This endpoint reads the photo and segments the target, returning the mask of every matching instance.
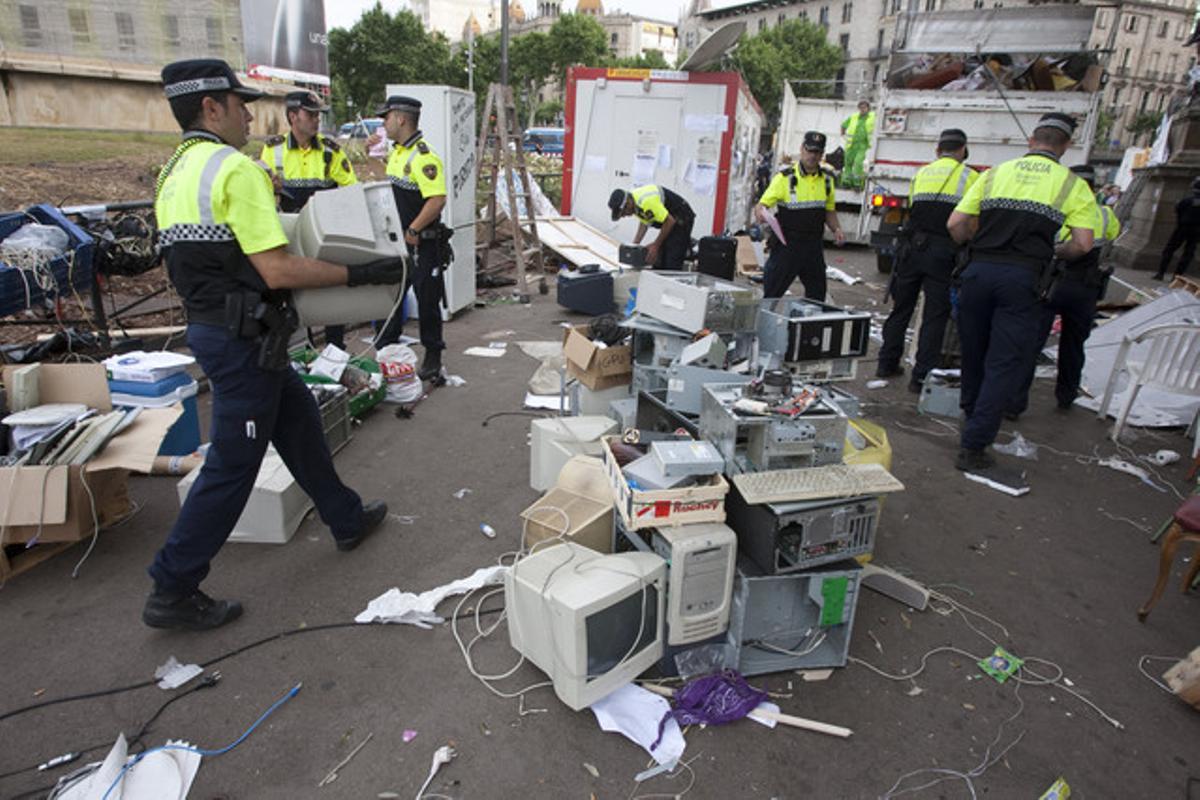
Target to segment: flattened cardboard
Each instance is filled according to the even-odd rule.
[[[117,469],[83,473],[84,468],[79,466],[0,468],[0,490],[6,493],[0,497],[0,505],[12,510],[9,524],[3,528],[3,541],[7,544],[30,542],[36,539],[39,543],[74,542],[91,535],[97,523],[102,528],[125,516],[131,507],[128,492],[126,471]],[[46,493],[41,495],[42,474],[47,476]],[[12,493],[7,491],[11,480],[15,488]],[[92,499],[95,503],[96,517],[92,515]],[[38,514],[45,514],[39,527]],[[33,471],[33,476],[19,474]],[[13,474],[18,473],[17,480],[13,481]]]
[[[564,333],[563,348],[568,373],[590,389],[597,391],[631,383],[632,378],[632,352],[628,345],[601,347],[589,340],[586,334],[587,326],[574,326]]]

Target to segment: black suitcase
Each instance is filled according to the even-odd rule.
[[[733,281],[736,271],[736,263],[737,241],[731,237],[722,237],[708,236],[700,238],[698,249],[698,262],[697,271],[717,278]]]
[[[603,271],[589,272],[563,270],[558,274],[557,291],[557,301],[559,305],[571,310],[595,316],[613,312],[613,282],[612,273]]]

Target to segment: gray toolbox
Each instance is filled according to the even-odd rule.
[[[873,552],[880,512],[880,501],[876,495],[773,504],[748,504],[733,484],[726,500],[727,523],[738,535],[740,553],[752,560],[766,574],[781,574],[809,569],[829,563]]]
[[[779,575],[765,575],[750,561],[740,558],[733,590],[733,599],[727,641],[738,671],[746,677],[800,669],[837,668],[846,664],[860,586],[862,568],[854,561],[840,562],[808,571]]]

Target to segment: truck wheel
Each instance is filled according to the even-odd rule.
[[[879,251],[876,251],[877,263],[877,269],[880,274],[890,274],[893,267],[893,256],[885,254]]]

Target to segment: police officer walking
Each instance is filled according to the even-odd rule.
[[[970,242],[971,259],[962,275],[959,296],[959,322],[962,356],[961,406],[966,414],[955,467],[967,471],[985,469],[995,464],[994,457],[987,451],[999,429],[1003,412],[1024,381],[1036,357],[1041,285],[1055,257],[1068,261],[1089,253],[1093,243],[1092,223],[1099,211],[1088,184],[1058,162],[1068,146],[1076,124],[1072,117],[1058,112],[1042,115],[1030,138],[1028,154],[993,167],[974,183],[948,219],[948,231],[959,244]],[[1056,246],[1057,231],[1065,225],[1071,237]]]
[[[272,444],[331,530],[339,551],[353,550],[386,516],[387,505],[379,500],[364,506],[358,495],[339,480],[322,433],[320,414],[312,395],[289,365],[286,347],[296,319],[287,302],[287,289],[347,285],[399,283],[404,272],[401,259],[385,259],[358,266],[344,266],[288,254],[268,174],[238,150],[247,143],[251,115],[246,105],[262,95],[241,85],[229,65],[215,58],[174,62],[161,70],[165,93],[184,139],[160,173],[156,190],[155,210],[164,259],[171,279],[183,301],[188,319],[187,342],[212,386],[211,445],[202,468],[167,539],[148,570],[155,584],[141,615],[148,626],[197,630],[215,628],[240,616],[243,607],[236,601],[211,599],[198,588],[246,505],[268,443]]]
[[[768,209],[778,205],[777,220],[784,238],[783,243],[773,236],[770,241],[770,255],[764,267],[764,297],[781,298],[796,277],[801,280],[807,298],[823,302],[826,296],[823,228],[828,227],[834,234],[838,247],[846,242],[835,209],[835,191],[833,178],[820,167],[826,144],[825,134],[809,130],[805,134],[799,161],[784,167],[776,173],[755,208],[756,218],[763,223],[768,223]]]
[[[329,110],[312,91],[296,91],[285,96],[285,112],[290,130],[286,136],[278,135],[267,138],[260,158],[281,187],[280,210],[289,213],[299,212],[313,194],[319,191],[357,183],[357,179],[349,160],[336,141],[319,133],[320,114]],[[338,325],[325,327],[325,341],[344,349],[345,326]]]
[[[653,185],[644,185],[629,191],[618,189],[611,193],[608,203],[614,222],[626,216],[633,215],[638,219],[638,227],[633,241],[635,245],[640,244],[649,227],[660,229],[657,237],[647,248],[647,265],[656,268],[679,270],[683,267],[691,242],[691,235],[696,213],[683,197],[669,189]]]
[[[410,252],[415,254],[416,265],[409,280],[418,301],[420,340],[426,352],[418,375],[422,380],[433,379],[441,373],[443,342],[441,308],[444,274],[438,237],[442,228],[440,216],[446,202],[445,175],[441,159],[426,142],[419,128],[421,102],[411,97],[392,96],[375,112],[384,119],[383,128],[394,143],[387,162],[386,172],[392,184],[406,243]],[[376,348],[397,342],[402,330],[402,320],[395,314],[376,338]],[[382,137],[378,131],[367,140],[370,147]]]
[[[884,324],[876,375],[881,378],[902,375],[904,371],[900,364],[907,327],[916,305],[919,293],[924,291],[925,303],[920,328],[915,366],[909,385],[910,391],[919,392],[926,375],[938,362],[951,309],[950,287],[958,246],[950,237],[946,225],[951,212],[979,175],[964,163],[967,156],[967,136],[961,129],[945,129],[940,135],[936,151],[937,159],[921,168],[912,179],[909,195],[911,210],[905,233],[905,255],[895,263],[892,288],[893,310]]]
[[[1097,304],[1102,295],[1108,274],[1103,271],[1100,263],[1104,247],[1116,239],[1122,229],[1113,209],[1106,205],[1097,205],[1098,215],[1092,224],[1093,246],[1087,254],[1063,264],[1053,290],[1042,308],[1035,356],[1044,348],[1056,315],[1061,318],[1061,330],[1059,338],[1055,395],[1059,411],[1069,411],[1078,397],[1082,371],[1085,361],[1085,343],[1092,329]],[[1026,410],[1035,370],[1031,370],[1018,394],[1013,399],[1004,418],[1014,420]],[[1090,165],[1071,167],[1091,188],[1094,184],[1094,170]],[[1064,227],[1059,234],[1060,241],[1069,238],[1069,230]]]
[[[1183,245],[1183,253],[1173,274],[1182,275],[1193,261],[1198,242],[1200,242],[1200,176],[1191,182],[1191,195],[1180,200],[1175,206],[1176,226],[1163,250],[1159,268],[1154,277],[1155,280],[1163,280],[1176,251]]]

